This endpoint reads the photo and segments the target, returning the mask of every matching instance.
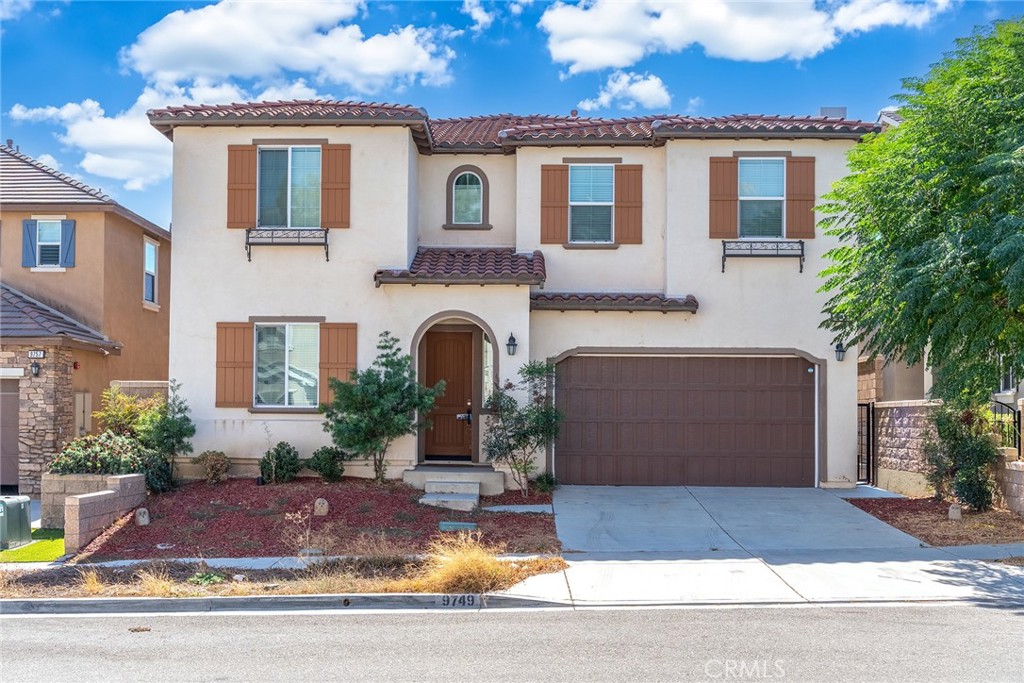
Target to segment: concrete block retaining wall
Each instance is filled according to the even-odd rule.
[[[65,538],[65,550],[69,553],[78,551],[99,535],[117,519],[143,503],[146,497],[145,478],[142,474],[106,476],[106,490],[69,496],[65,500],[64,522]]]
[[[41,499],[41,528],[63,528],[65,521],[65,499],[70,496],[91,493],[106,490],[108,486],[108,478],[112,475],[96,474],[75,474],[65,475],[49,473],[43,473],[41,483],[42,488]]]

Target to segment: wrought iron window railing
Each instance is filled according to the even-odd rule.
[[[245,248],[247,259],[251,262],[251,247],[256,246],[322,246],[325,253],[325,259],[329,261],[328,229],[306,228],[250,228],[246,230]]]
[[[724,274],[727,258],[799,258],[799,271],[802,273],[805,257],[803,240],[790,241],[784,240],[755,240],[744,239],[740,240],[722,240],[722,270]]]

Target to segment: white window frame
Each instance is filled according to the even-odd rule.
[[[483,222],[484,207],[483,209],[484,199],[484,183],[480,175],[473,171],[466,170],[459,173],[452,182],[451,189],[452,195],[451,199],[452,205],[452,214],[451,219],[453,225],[481,225]],[[460,222],[456,218],[456,210],[455,197],[459,179],[465,175],[470,175],[474,177],[478,180],[478,187],[480,195],[480,202],[478,216],[477,220]]]
[[[292,217],[291,213],[292,203],[292,149],[316,149],[320,151],[321,157],[321,169],[323,162],[323,149],[321,145],[303,144],[296,145],[263,145],[257,147],[257,157],[256,220],[258,229],[317,229],[323,226],[323,217],[321,208],[320,225],[315,227],[306,226],[299,228],[293,228],[291,224]],[[286,225],[263,225],[259,224],[261,191],[260,184],[260,155],[265,150],[287,150],[286,202],[285,213]],[[321,170],[320,187],[322,208],[323,195],[323,175]]]
[[[64,255],[62,245],[63,230],[62,229],[62,221],[57,219],[36,219],[36,268],[50,269],[61,268],[61,263]],[[55,223],[57,226],[58,236],[56,242],[43,242],[40,238],[40,232],[39,228],[42,223],[50,224]],[[42,246],[53,246],[55,243],[58,248],[58,253],[57,262],[52,264],[42,264]]]
[[[782,195],[778,197],[745,197],[738,194],[737,209],[737,234],[739,239],[752,240],[786,240],[786,197],[787,165],[785,157],[739,157],[737,161],[737,192],[739,188],[739,180],[740,166],[744,160],[755,160],[760,161],[771,160],[780,161],[782,168]],[[743,201],[782,201],[780,235],[776,237],[764,236],[742,236],[741,207]]]
[[[569,172],[568,203],[569,207],[568,224],[568,243],[573,244],[593,244],[602,245],[615,243],[615,170],[616,164],[608,163],[578,163],[569,165]],[[612,171],[612,198],[610,202],[572,202],[571,183],[572,171],[573,167],[610,167]],[[607,206],[611,207],[610,216],[610,231],[608,240],[574,240],[572,236],[572,206]]]
[[[277,409],[300,410],[318,409],[318,403],[311,406],[300,406],[284,404],[257,403],[258,392],[259,346],[259,339],[258,328],[263,327],[285,327],[284,370],[285,383],[284,388],[284,394],[286,402],[289,394],[290,340],[290,330],[293,326],[300,325],[316,326],[318,332],[317,339],[317,355],[319,359],[321,351],[319,347],[319,334],[320,324],[316,322],[293,322],[283,321],[279,322],[267,321],[254,323],[253,336],[253,389],[252,404],[255,409]],[[316,392],[319,397],[320,381],[318,373]]]
[[[158,270],[159,272],[159,242],[148,237],[144,237],[143,262],[142,295],[143,303],[155,306],[159,305]],[[148,246],[152,246],[154,250],[154,270],[151,272],[146,269],[146,250]],[[153,275],[153,297],[152,301],[146,299],[146,291],[145,286],[147,273]]]

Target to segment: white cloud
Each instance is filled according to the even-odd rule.
[[[731,2],[727,0],[702,0],[698,2],[674,2],[663,0],[639,0],[635,2],[617,2],[613,0],[585,0],[574,6],[558,1],[543,13],[539,27],[548,34],[548,47],[553,61],[568,65],[568,75],[608,68],[628,68],[650,54],[679,52],[692,45],[700,45],[709,56],[748,61],[767,61],[783,58],[799,60],[812,57],[833,46],[846,35],[886,26],[921,27],[958,0],[830,0],[824,3],[813,0],[792,0],[785,2]]]
[[[455,53],[444,43],[460,34],[447,26],[420,28],[410,25],[367,36],[354,22],[367,10],[363,2],[352,0],[333,2],[247,2],[224,0],[218,4],[172,12],[142,32],[134,43],[120,51],[121,67],[144,77],[148,83],[132,107],[110,115],[94,100],[31,108],[16,103],[9,112],[13,121],[50,123],[60,125],[59,141],[82,154],[77,167],[93,175],[120,181],[127,190],[141,190],[171,176],[171,144],[147,122],[146,110],[173,105],[330,97],[321,90],[337,85],[360,96],[385,90],[399,92],[412,83],[439,85],[450,82],[449,64]]]
[[[508,7],[509,11],[512,16],[517,16],[521,15],[525,8],[533,4],[534,0],[513,0]]]
[[[481,0],[463,0],[462,6],[460,11],[470,17],[474,23],[471,28],[474,34],[478,35],[487,29],[493,22],[496,16],[496,12],[488,12],[482,5]]]
[[[46,152],[35,157],[38,162],[51,169],[58,171],[60,170],[60,164],[56,158]]]
[[[16,19],[23,14],[31,10],[34,4],[34,0],[0,0],[0,21],[10,21]]]
[[[608,109],[613,107],[624,110],[633,110],[638,104],[645,109],[663,108],[671,105],[671,97],[662,80],[655,75],[616,71],[609,76],[606,83],[595,98],[581,101],[578,105],[581,110],[588,111]]]
[[[161,85],[203,78],[214,81],[228,79],[276,79],[296,72],[310,75],[316,84],[341,84],[360,92],[374,92],[419,81],[431,85],[449,81],[448,66],[455,53],[443,43],[444,30],[406,26],[366,37],[359,26],[348,21],[357,18],[363,3],[350,0],[339,2],[244,2],[226,0],[214,5],[172,12],[140,34],[135,43],[121,51],[122,65]]]
[[[705,104],[704,100],[699,96],[695,96],[688,99],[686,109],[685,107],[684,113],[688,115],[696,115]]]

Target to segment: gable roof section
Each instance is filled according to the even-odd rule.
[[[819,116],[807,116],[803,117],[742,114],[717,117],[694,117],[676,116],[662,117],[652,124],[654,137],[673,138],[749,137],[815,138],[844,138],[857,139],[878,129],[875,124],[861,121]]]
[[[5,341],[21,339],[52,339],[68,341],[102,350],[119,352],[121,345],[95,330],[25,294],[5,283],[0,283],[0,334]]]
[[[401,270],[387,269],[378,270],[374,276],[375,284],[426,284],[465,285],[469,284],[542,285],[546,277],[544,255],[539,251],[528,253],[516,253],[513,248],[430,248],[420,247],[409,268]]]
[[[502,151],[501,132],[508,129],[533,126],[550,125],[572,121],[572,117],[545,115],[530,115],[522,116],[510,114],[499,114],[445,119],[434,119],[429,121],[432,139],[436,151]]]
[[[166,240],[170,240],[170,232],[122,206],[109,196],[73,178],[48,167],[31,157],[5,144],[0,147],[0,204],[7,206],[23,205],[36,207],[52,205],[61,207],[65,210],[80,206],[84,209],[110,210],[135,223],[148,233]]]
[[[429,154],[432,148],[426,110],[407,105],[325,100],[292,100],[211,105],[188,105],[149,110],[147,114],[151,124],[168,138],[173,139],[173,127],[185,125],[202,126],[252,124],[272,125],[338,125],[351,124],[386,125],[404,125],[410,128],[420,150]]]

